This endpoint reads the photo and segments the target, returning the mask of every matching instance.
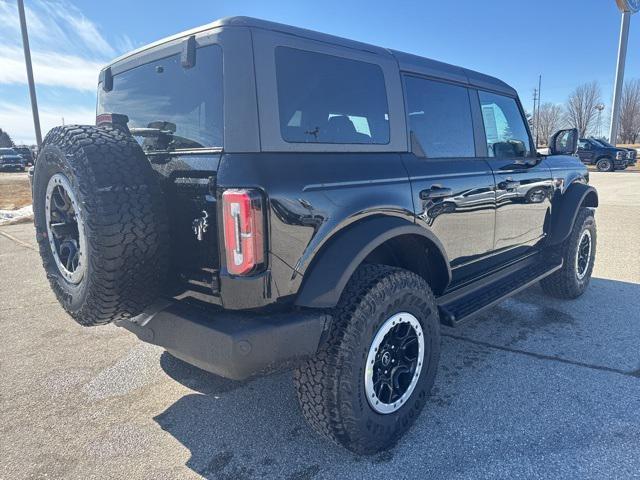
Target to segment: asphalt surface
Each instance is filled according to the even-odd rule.
[[[413,429],[392,450],[370,457],[357,456],[320,440],[305,424],[297,407],[289,372],[242,384],[225,380],[179,362],[156,347],[143,344],[125,330],[115,327],[83,328],[75,324],[58,305],[48,287],[35,246],[31,224],[0,227],[0,479],[45,478],[116,478],[139,479],[190,478],[244,479],[249,478],[327,479],[342,478],[640,478],[640,187],[640,174],[591,174],[592,182],[600,191],[601,205],[597,212],[598,249],[593,281],[584,296],[572,302],[546,298],[537,286],[509,300],[459,329],[444,328],[441,365],[431,400]]]

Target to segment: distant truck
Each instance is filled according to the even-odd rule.
[[[591,139],[608,148],[615,148],[627,152],[627,166],[632,166],[636,165],[637,161],[637,150],[633,148],[620,147],[616,147],[604,140],[598,139]]]
[[[611,145],[602,143],[602,141],[591,138],[581,138],[578,142],[578,148],[577,153],[583,164],[590,165],[595,165],[598,171],[605,172],[610,172],[616,170],[624,170],[628,164],[628,152],[624,149],[618,148]]]
[[[34,157],[33,153],[29,147],[25,145],[16,146],[12,149],[18,154],[23,157],[26,166],[33,166],[34,162]]]
[[[14,148],[0,148],[0,171],[6,171],[10,170],[17,171],[25,171],[25,163],[23,157],[16,152]]]

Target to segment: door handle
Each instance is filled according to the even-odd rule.
[[[452,196],[453,192],[451,188],[444,187],[433,185],[431,188],[420,191],[420,199],[425,200],[430,200]]]

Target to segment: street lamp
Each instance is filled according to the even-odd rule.
[[[595,108],[598,112],[597,123],[597,135],[596,135],[598,138],[602,136],[601,129],[602,126],[601,121],[601,114],[605,107],[605,105],[601,103],[600,103],[595,106]]]
[[[612,106],[612,111],[609,136],[609,142],[615,144],[617,140],[617,135],[619,119],[619,104],[622,91],[629,31],[630,18],[632,14],[640,10],[640,0],[616,0],[616,3],[622,14],[618,53],[614,91]]]

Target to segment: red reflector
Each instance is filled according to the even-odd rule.
[[[101,114],[96,116],[96,126],[100,126],[104,124],[111,124],[112,122],[112,114],[108,113],[104,113],[106,114]]]
[[[262,200],[260,193],[254,190],[238,189],[231,189],[223,192],[222,199],[224,234],[224,242],[227,271],[233,275],[246,275],[253,272],[264,263],[264,250]]]

